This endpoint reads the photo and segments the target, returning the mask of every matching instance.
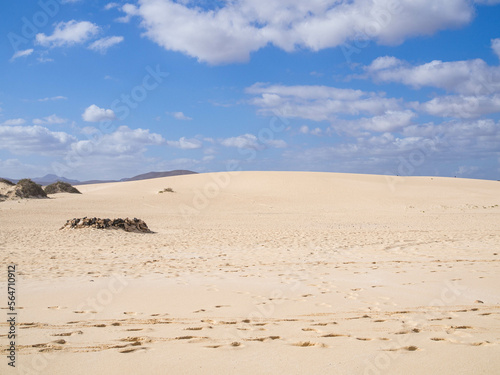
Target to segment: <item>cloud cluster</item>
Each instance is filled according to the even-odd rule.
[[[44,155],[59,154],[63,151],[68,149],[71,144],[76,141],[76,138],[64,132],[54,132],[44,127],[38,125],[30,126],[10,126],[0,125],[0,137],[2,141],[0,144],[0,149],[6,149],[15,154],[31,154],[36,153]]]
[[[316,121],[332,121],[338,114],[355,115],[364,114],[381,115],[389,111],[396,111],[400,109],[400,100],[393,98],[386,98],[383,93],[368,92],[350,89],[341,89],[333,87],[312,85],[308,86],[269,85],[258,83],[247,88],[245,92],[258,96],[251,99],[250,103],[258,107],[258,113],[265,115],[277,115],[290,118],[299,118]]]
[[[370,77],[379,82],[395,82],[404,84],[412,87],[416,89],[423,87],[433,87],[464,95],[482,95],[496,93],[500,93],[500,67],[496,66],[489,66],[485,61],[478,59],[459,61],[445,62],[438,60],[415,66],[394,57],[384,56],[376,59],[365,69]]]
[[[131,129],[126,126],[120,126],[113,132],[109,134],[105,134],[99,137],[97,141],[91,140],[81,140],[76,142],[71,145],[71,150],[74,154],[83,156],[100,155],[105,155],[111,157],[117,157],[125,155],[131,156],[141,154],[145,152],[147,146],[154,145],[162,145],[166,140],[160,135],[155,133],[151,133],[149,129]]]
[[[211,64],[218,64],[247,61],[251,53],[271,44],[286,51],[292,51],[303,48],[315,51],[332,47],[336,47],[353,40],[374,40],[382,44],[399,44],[409,37],[423,35],[430,35],[439,30],[458,27],[468,24],[474,16],[474,8],[469,0],[424,0],[386,1],[364,0],[341,1],[337,0],[312,0],[308,1],[288,0],[277,1],[259,0],[237,0],[220,3],[207,7],[193,5],[190,1],[156,0],[140,0],[137,6],[127,4],[121,8],[125,15],[121,21],[126,22],[133,16],[139,17],[146,36],[167,50],[178,51]]]

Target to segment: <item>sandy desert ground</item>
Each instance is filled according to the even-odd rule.
[[[0,360],[0,374],[409,374],[500,374],[500,182],[448,178],[410,177],[294,172],[239,172],[191,175],[130,182],[78,186],[83,195],[57,194],[48,199],[0,202],[1,316],[0,333],[3,356]],[[68,219],[87,216],[106,218],[135,217],[143,219],[155,233],[147,234],[95,229],[58,230]],[[8,264],[17,264],[17,368],[7,367],[8,338],[6,277]],[[175,193],[157,193],[170,186]]]

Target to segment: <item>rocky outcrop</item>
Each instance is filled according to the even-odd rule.
[[[47,198],[47,195],[40,185],[36,183],[29,179],[23,179],[19,181],[15,185],[11,182],[2,178],[0,181],[0,201],[9,200],[21,199],[34,198]]]
[[[122,229],[128,232],[153,233],[148,227],[146,223],[142,220],[137,218],[131,219],[128,218],[124,219],[119,218],[115,219],[103,219],[94,217],[92,218],[85,217],[83,218],[75,218],[68,220],[64,226],[59,229],[77,229],[84,228],[107,229]]]
[[[66,193],[81,194],[81,192],[70,184],[65,182],[59,181],[56,182],[46,186],[44,190],[47,194]]]

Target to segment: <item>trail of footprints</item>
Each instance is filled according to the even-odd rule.
[[[417,344],[423,340],[430,340],[436,345],[449,344],[479,347],[498,345],[500,341],[486,340],[479,340],[481,328],[462,324],[452,324],[454,319],[460,319],[460,313],[472,312],[486,319],[497,319],[500,314],[500,307],[471,308],[452,308],[442,312],[443,318],[428,318],[424,321],[417,316],[423,312],[417,310],[409,311],[378,312],[365,314],[353,313],[318,314],[310,316],[306,315],[288,319],[234,319],[209,317],[197,319],[175,318],[159,313],[143,317],[141,313],[131,312],[123,312],[124,319],[110,320],[75,320],[59,325],[37,322],[23,322],[18,325],[20,329],[40,330],[48,337],[53,339],[46,342],[17,346],[21,354],[58,351],[65,352],[93,352],[107,350],[115,350],[124,354],[150,350],[158,345],[176,342],[201,345],[208,349],[226,348],[239,349],[258,343],[302,347],[328,348],[342,345],[342,339],[360,343],[366,342],[376,346],[375,350],[417,352],[422,350]],[[107,329],[106,336],[109,342],[97,343],[95,339],[85,340],[85,336],[92,335],[91,329]],[[368,332],[385,332],[376,338],[363,335],[362,324],[368,325]],[[401,345],[400,335],[410,335],[411,339],[404,339],[409,345]],[[354,329],[350,321],[359,320]],[[285,337],[278,332],[286,332],[292,337]],[[385,324],[391,324],[385,329],[378,329]],[[392,329],[396,324],[402,328],[396,330]],[[0,350],[4,355],[7,348]]]

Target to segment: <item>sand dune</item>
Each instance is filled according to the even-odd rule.
[[[0,202],[0,253],[3,269],[14,262],[18,267],[18,369],[31,374],[213,374],[402,374],[445,374],[496,373],[500,371],[500,182],[448,178],[408,177],[298,172],[236,172],[179,176],[138,181],[78,186],[83,195],[57,194],[48,199]],[[136,217],[145,221],[154,234],[94,229],[58,230],[69,218],[88,216],[105,218]],[[2,301],[2,351],[6,354],[7,312]],[[4,360],[0,361],[0,373],[13,373]],[[7,296],[5,278],[0,280],[2,295]],[[174,192],[158,193],[169,186]]]

